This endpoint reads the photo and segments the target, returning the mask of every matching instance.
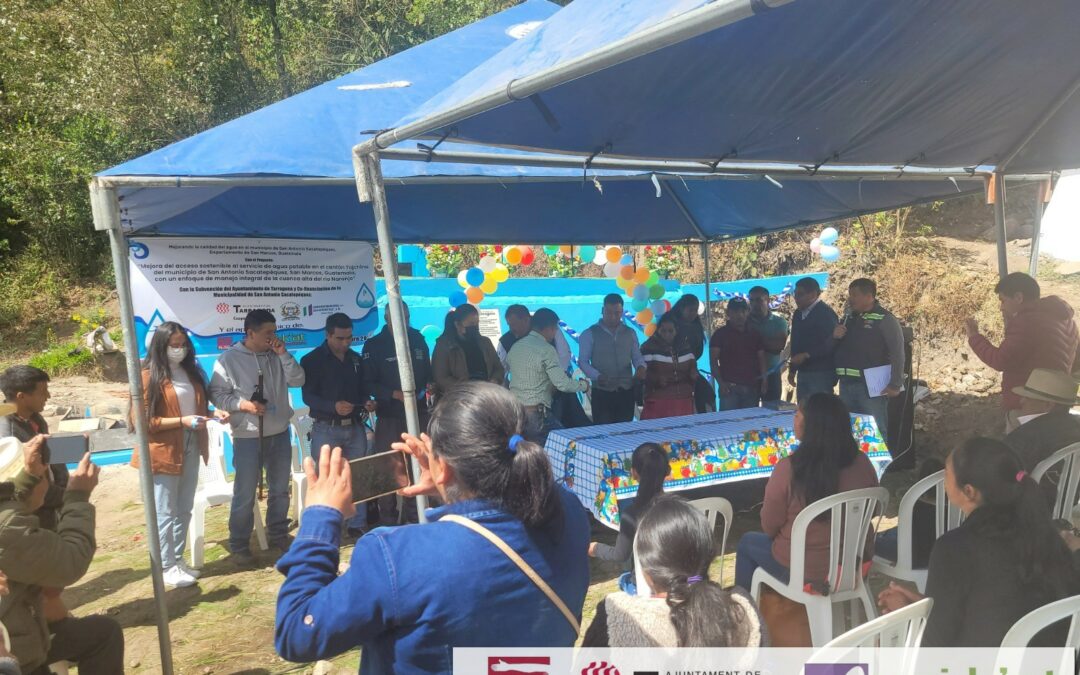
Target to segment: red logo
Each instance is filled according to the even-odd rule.
[[[581,675],[620,675],[618,669],[604,661],[599,662],[593,662],[581,671]]]
[[[224,350],[228,349],[232,346],[233,342],[232,337],[223,336],[217,338],[217,350]]]
[[[551,662],[550,657],[516,657],[507,656],[503,657],[488,657],[488,675],[549,675]]]
[[[216,311],[220,314],[228,314],[230,311],[230,306],[226,303],[219,303],[216,307]]]

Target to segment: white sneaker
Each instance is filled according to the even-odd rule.
[[[192,578],[197,579],[201,577],[201,571],[197,569],[189,567],[186,563],[181,560],[176,563],[176,565],[180,570]]]
[[[164,584],[169,587],[178,588],[190,587],[196,584],[196,579],[188,575],[178,567],[174,566],[164,572],[163,576]]]

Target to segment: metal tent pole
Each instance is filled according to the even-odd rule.
[[[996,236],[997,234],[997,251],[999,275],[1003,279],[1008,273],[1007,248],[1007,235],[1005,221],[1005,181],[1003,173],[995,173],[993,177],[995,193],[994,209]]]
[[[421,433],[415,381],[408,338],[408,328],[403,307],[394,246],[390,226],[389,213],[378,153],[363,153],[354,150],[353,160],[359,198],[361,202],[371,202],[374,210],[378,239],[389,306],[398,367],[405,407],[408,432],[416,437]],[[426,523],[427,497],[417,496],[417,507],[420,523]],[[411,461],[415,478],[419,477],[421,468],[416,458],[412,457]]]
[[[1036,200],[1035,217],[1031,242],[1031,246],[1029,262],[1029,275],[1034,278],[1037,278],[1038,270],[1038,261],[1040,245],[1041,225],[1044,212],[1043,191],[1044,187],[1040,184]]]
[[[134,314],[128,263],[128,247],[121,229],[119,203],[115,188],[100,187],[95,179],[90,186],[91,202],[95,229],[108,231],[119,302],[133,417],[135,424],[136,450],[140,459],[139,474],[151,566],[161,664],[161,672],[165,675],[172,675],[173,671],[168,613],[165,597],[161,553],[148,440],[148,425],[145,413],[140,362],[134,320]]]
[[[711,283],[710,256],[710,247],[708,241],[701,243],[701,247],[704,263],[704,283],[705,291],[704,308],[706,324],[706,334],[709,335],[712,331],[712,321],[711,292],[710,287]]]

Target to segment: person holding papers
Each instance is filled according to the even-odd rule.
[[[840,397],[852,413],[872,414],[883,438],[887,436],[888,422],[888,399],[897,395],[903,390],[904,356],[903,334],[898,320],[877,301],[875,281],[865,278],[859,278],[850,283],[848,309],[841,323],[833,332],[837,342],[834,354]]]

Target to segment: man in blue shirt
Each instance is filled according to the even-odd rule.
[[[341,447],[347,459],[356,459],[369,454],[365,425],[361,417],[370,402],[370,395],[365,380],[362,356],[351,349],[353,337],[353,321],[342,312],[328,316],[326,323],[326,338],[323,344],[313,350],[300,361],[306,375],[302,391],[303,399],[314,421],[311,433],[311,453],[317,460],[322,446]],[[348,535],[359,538],[367,527],[367,505],[362,503],[348,523]]]
[[[787,320],[771,311],[770,304],[771,299],[768,290],[762,286],[752,287],[748,293],[750,307],[749,326],[761,335],[765,353],[767,390],[762,398],[762,402],[780,401],[782,390],[782,381],[781,372],[784,363],[781,355],[787,343],[789,329]]]

